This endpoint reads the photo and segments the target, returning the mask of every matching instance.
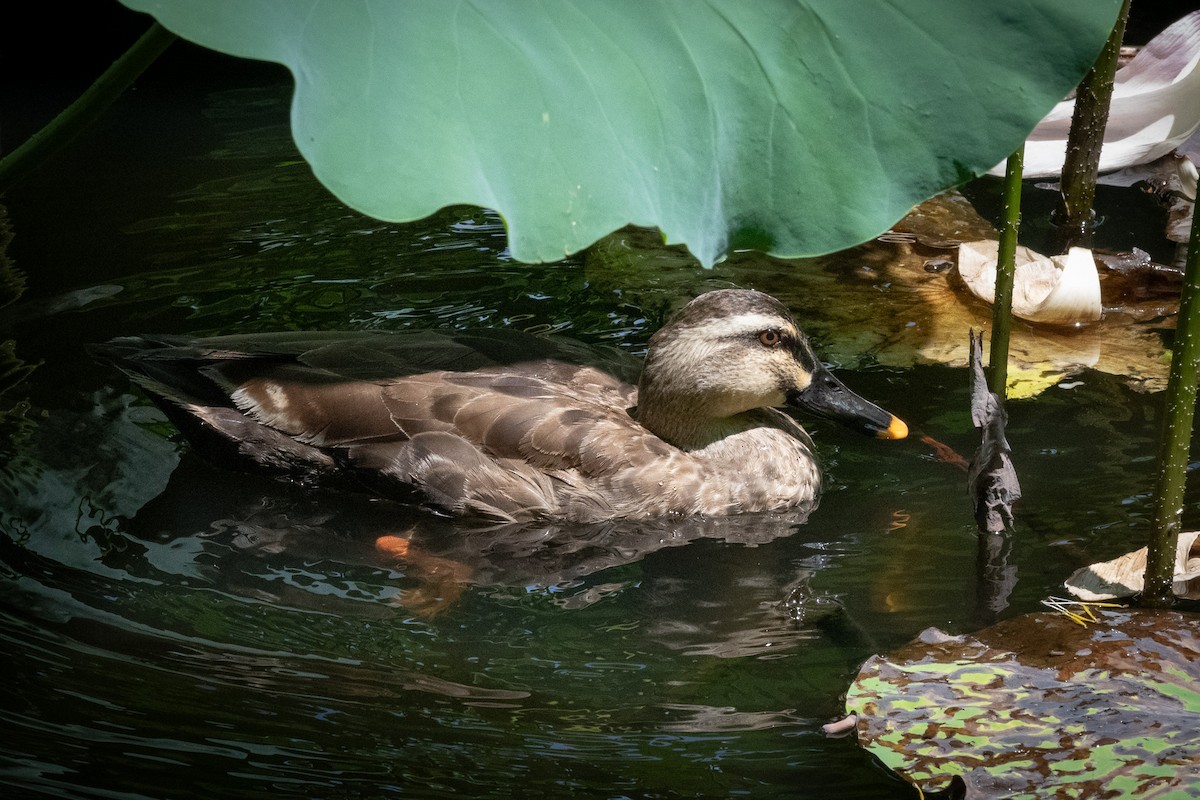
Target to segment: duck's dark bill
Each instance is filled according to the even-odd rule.
[[[888,439],[902,439],[908,435],[908,427],[902,420],[856,394],[825,369],[818,369],[807,389],[791,394],[788,402],[796,407],[833,420],[866,434]]]

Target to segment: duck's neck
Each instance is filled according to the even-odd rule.
[[[723,438],[752,426],[752,422],[745,413],[730,415],[714,415],[710,409],[690,398],[656,396],[653,392],[640,391],[638,405],[634,412],[635,419],[644,427],[664,441],[686,451],[692,451],[704,448]]]
[[[698,419],[694,416],[677,416],[664,409],[639,404],[634,414],[636,420],[657,437],[682,450],[698,450],[711,444],[722,436],[720,421]]]
[[[754,427],[755,423],[746,412],[758,404],[737,391],[707,383],[692,370],[672,368],[678,363],[691,364],[698,356],[688,350],[687,341],[655,345],[653,338],[639,382],[637,407],[634,415],[638,422],[661,439],[683,450],[694,451],[708,446],[734,433]]]

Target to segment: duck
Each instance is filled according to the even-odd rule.
[[[121,337],[92,348],[95,356],[116,366],[140,386],[203,457],[305,483],[344,485],[421,503],[438,512],[504,523],[538,520],[580,523],[695,515],[710,516],[816,508],[822,483],[813,440],[785,408],[804,410],[881,439],[900,439],[908,434],[905,422],[851,391],[824,366],[783,302],[751,289],[721,289],[700,294],[677,311],[650,339],[636,383],[561,346],[529,341],[523,356],[496,353],[501,338],[482,334],[446,349],[423,345],[402,334],[347,332],[240,334],[202,338],[169,335]],[[428,369],[435,353],[453,368]]]

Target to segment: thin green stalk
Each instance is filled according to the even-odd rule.
[[[73,103],[53,120],[14,151],[0,160],[0,193],[13,186],[102,115],[107,109],[136,79],[177,37],[156,22]]]
[[[1105,45],[1093,66],[1078,87],[1061,178],[1060,204],[1051,217],[1059,232],[1059,246],[1064,253],[1072,246],[1090,246],[1095,214],[1093,210],[1099,161],[1108,117],[1115,73],[1131,0],[1125,0],[1115,25]]]
[[[989,358],[989,379],[991,391],[1002,399],[1006,398],[1007,366],[1010,336],[1012,296],[1015,271],[1015,252],[1020,221],[1020,205],[1022,182],[1024,149],[1023,145],[1007,159],[1004,189],[1004,214],[999,241]]]
[[[1160,443],[1159,472],[1153,530],[1148,548],[1142,605],[1164,607],[1173,602],[1172,584],[1178,535],[1181,531],[1185,483],[1197,394],[1197,381],[1200,370],[1200,213],[1194,214],[1166,397],[1164,430]]]

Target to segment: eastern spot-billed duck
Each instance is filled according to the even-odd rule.
[[[140,383],[203,454],[233,458],[301,480],[352,479],[380,492],[411,497],[414,488],[445,511],[506,521],[540,518],[582,522],[679,514],[716,515],[814,506],[822,484],[810,436],[778,406],[799,407],[881,438],[903,438],[905,423],[850,391],[822,365],[783,304],[762,292],[731,289],[708,292],[691,301],[652,336],[637,387],[596,368],[547,357],[462,371],[420,371],[400,367],[406,336],[374,333],[289,333],[192,339],[172,336],[119,338],[95,350]]]

